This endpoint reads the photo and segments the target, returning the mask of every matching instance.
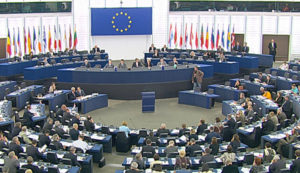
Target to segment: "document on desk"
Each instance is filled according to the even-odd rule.
[[[28,135],[28,138],[34,139],[34,140],[38,141],[38,135],[34,134],[30,134],[32,135]]]
[[[139,147],[135,147],[132,151],[132,153],[140,153],[141,152],[141,148]]]
[[[67,173],[68,171],[68,169],[59,169],[59,173]]]
[[[96,134],[94,134],[91,136],[91,139],[100,140],[102,140],[106,138],[104,136],[100,136]]]
[[[131,164],[131,163],[133,159],[134,158],[127,158],[126,161],[127,164]]]

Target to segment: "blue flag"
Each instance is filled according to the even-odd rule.
[[[91,8],[91,36],[104,35],[152,35],[152,8]]]
[[[225,37],[224,26],[223,27],[221,40],[222,44],[222,47],[225,48],[225,44],[224,37]]]

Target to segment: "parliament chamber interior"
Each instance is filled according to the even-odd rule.
[[[236,0],[232,1],[221,0],[52,0],[0,0],[0,173],[91,173],[95,172],[114,173],[300,173],[300,30],[300,1],[277,0],[265,1]]]

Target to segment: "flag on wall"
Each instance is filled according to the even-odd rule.
[[[69,27],[69,49],[73,48],[72,47],[72,37],[71,28],[71,24]]]
[[[234,26],[233,27],[233,28],[231,36],[231,45],[232,43],[231,47],[234,47],[235,45],[235,39]]]
[[[24,33],[24,53],[27,54],[27,42],[26,31],[25,27],[23,27]]]
[[[18,49],[19,53],[18,54],[21,58],[22,54],[22,50],[21,46],[20,37],[19,26],[18,29],[18,35],[17,42],[19,51]]]
[[[187,25],[186,23],[185,32],[185,48],[187,48],[187,42],[188,38],[187,29]]]
[[[175,31],[174,36],[175,34],[174,39],[175,48],[177,48],[177,22],[175,25]]]
[[[195,40],[195,45],[197,50],[199,48],[198,35],[198,31],[197,33],[198,29],[198,25],[197,25],[196,29]]]
[[[9,56],[11,56],[12,52],[11,51],[11,47],[10,34],[9,28],[8,27],[8,31],[7,42],[7,46],[6,50]]]
[[[182,26],[181,25],[181,29],[180,32],[181,30],[180,35],[180,40],[179,47],[182,48],[183,42],[182,30]]]
[[[214,27],[212,26],[211,40],[211,49],[213,50],[215,46],[214,32]]]
[[[52,42],[51,33],[50,26],[49,24],[48,37],[48,51],[50,51],[52,46],[51,44]]]
[[[74,33],[74,42],[73,49],[76,49],[78,42],[77,33],[76,29],[76,25],[75,24]]]
[[[204,42],[204,34],[203,29],[203,25],[202,23],[201,30],[201,48],[203,48]]]
[[[169,39],[168,44],[169,42],[169,47],[171,47],[171,41],[172,37],[171,39],[172,35],[172,24],[170,24],[169,33]]]
[[[65,45],[65,49],[67,49],[68,48],[67,41],[66,29],[66,25],[64,25],[64,37]]]
[[[28,52],[30,55],[32,47],[31,44],[31,40],[30,29],[28,26],[28,41],[27,39],[28,43],[27,42],[28,46]]]
[[[57,36],[56,27],[54,24],[54,49],[56,53],[57,47]]]
[[[38,27],[38,48],[40,54],[42,51],[41,38],[41,27]]]
[[[33,49],[35,53],[36,51],[36,43],[37,39],[36,36],[35,27],[33,27]]]
[[[208,24],[207,26],[206,36],[205,45],[206,49],[208,49],[209,43],[209,37]]]
[[[219,30],[219,24],[218,27],[217,32],[216,45],[216,49],[219,45],[219,41],[220,37]]]
[[[191,23],[190,37],[190,45],[192,50],[193,45],[193,41],[194,37],[193,32],[193,23]]]
[[[13,28],[13,38],[14,52],[14,56],[16,56],[17,52],[17,45],[15,35],[15,28]]]
[[[43,50],[44,48],[43,52],[46,53],[47,45],[47,41],[46,36],[45,25],[44,27],[43,30],[44,28],[43,37]]]
[[[227,38],[227,50],[231,49],[230,48],[230,45],[231,41],[230,43],[231,39],[230,29],[230,25],[228,25],[228,29]]]
[[[58,35],[58,45],[59,51],[62,51],[62,47],[61,38],[61,29],[59,24]]]
[[[222,32],[221,43],[223,48],[225,48],[225,43],[224,39],[225,35],[224,28],[224,24],[223,26]]]

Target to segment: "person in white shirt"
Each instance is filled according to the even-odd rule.
[[[280,65],[279,69],[284,70],[288,70],[289,68],[289,64],[288,66],[287,62],[285,62],[281,65]]]
[[[81,133],[78,137],[78,140],[74,141],[72,144],[73,147],[82,149],[85,154],[86,150],[88,150],[88,143],[84,141],[84,137]]]

